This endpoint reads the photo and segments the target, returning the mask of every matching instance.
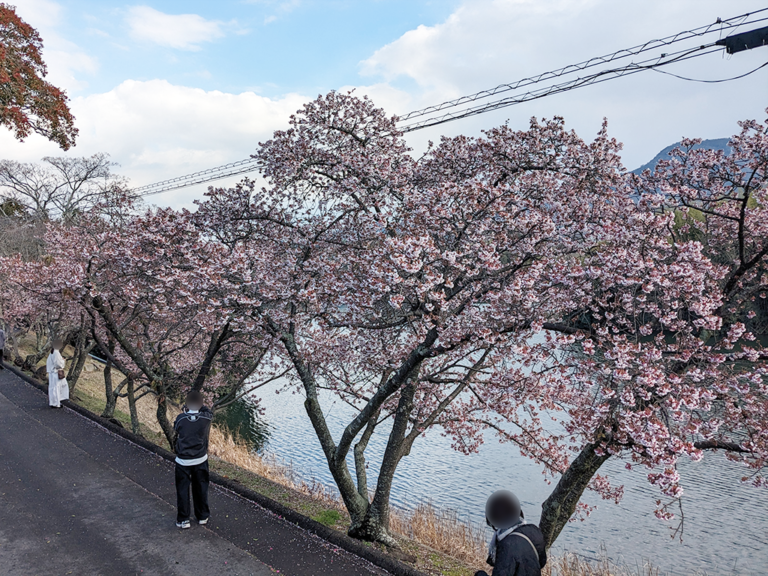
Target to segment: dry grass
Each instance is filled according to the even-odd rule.
[[[211,429],[209,447],[209,453],[213,456],[256,474],[285,487],[310,497],[326,505],[345,510],[343,503],[322,484],[316,481],[307,482],[298,475],[292,466],[281,461],[276,456],[269,454],[261,455],[255,452],[244,442],[234,437],[225,429],[215,426]]]
[[[575,554],[567,553],[558,557],[552,558],[543,572],[545,576],[660,576],[659,569],[649,565],[634,569],[617,566],[611,562],[603,551],[602,557],[595,561],[589,561]]]
[[[403,509],[393,508],[390,519],[390,527],[394,533],[413,540],[419,543],[473,565],[484,566],[487,555],[487,538],[484,529],[462,518],[455,511],[438,508],[428,501],[421,503],[412,509]]]

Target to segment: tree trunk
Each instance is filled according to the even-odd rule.
[[[318,401],[317,385],[309,365],[305,362],[296,344],[291,328],[286,330],[267,316],[266,320],[271,332],[281,340],[305,389],[306,397],[304,404],[308,416],[328,462],[329,469],[351,518],[350,536],[382,542],[388,545],[396,544],[388,533],[388,506],[380,504],[369,514],[370,507],[367,496],[361,495],[347,465],[346,458],[357,435],[363,430],[386,401],[413,380],[412,375],[417,374],[424,359],[428,357],[431,349],[438,337],[437,328],[432,328],[421,343],[413,349],[397,370],[381,384],[365,405],[345,429],[337,445],[334,441]],[[393,475],[401,454],[394,452],[395,448],[389,447],[384,457],[395,457],[391,472]],[[381,491],[380,499],[384,496],[389,497],[389,487]],[[412,407],[413,394],[409,403]],[[383,513],[383,525],[381,519]]]
[[[114,390],[112,376],[112,370],[113,364],[111,360],[115,350],[115,341],[109,337],[105,348],[102,344],[102,348],[103,355],[108,359],[103,373],[105,388],[106,402],[102,417],[109,419],[113,418],[116,406],[117,398],[117,391]],[[94,332],[94,341],[96,337]]]
[[[80,339],[78,336],[76,355],[71,364],[67,379],[70,390],[70,394],[74,394],[74,390],[90,353],[95,346],[95,342],[88,343],[85,338]]]
[[[19,366],[19,361],[23,362],[19,354],[18,349],[18,342],[16,336],[9,326],[6,330],[6,336],[7,336],[5,352],[9,355],[9,360],[15,364]],[[10,342],[10,348],[8,345]]]
[[[35,347],[36,353],[40,358],[44,357],[54,338],[55,331],[53,326],[39,322],[35,324],[35,332],[36,342]],[[34,369],[34,364],[30,367]]]
[[[116,409],[117,394],[113,391],[112,372],[112,363],[108,360],[104,369],[103,373],[105,389],[106,402],[105,407],[101,415],[103,418],[110,419],[114,417],[115,407]]]
[[[208,348],[195,380],[192,385],[192,389],[196,391],[201,391],[210,372],[214,361],[223,344],[231,334],[228,322],[219,330],[214,331],[211,335]]]
[[[338,488],[343,501],[349,513],[353,523],[363,517],[367,508],[368,501],[359,494],[346,463],[346,451],[341,451],[334,441],[319,403],[317,392],[317,385],[310,368],[303,360],[292,334],[283,330],[279,325],[267,317],[267,321],[272,333],[280,338],[302,382],[306,395],[304,406],[327,461],[329,469]],[[356,432],[352,436],[350,443],[355,438]],[[363,416],[357,415],[362,420]]]
[[[82,313],[80,322],[81,328],[78,332],[73,344],[73,355],[69,373],[67,376],[68,381],[73,372],[73,369],[75,365],[79,360],[85,347],[86,339],[86,331],[82,328],[84,317]]]
[[[366,512],[368,501],[362,497],[358,492],[347,465],[346,458],[339,455],[335,443],[327,426],[317,398],[308,396],[304,403],[305,408],[326,456],[330,471],[338,488],[343,501],[350,515],[353,524],[361,520]]]
[[[173,426],[169,421],[167,415],[167,401],[165,395],[162,393],[158,395],[156,415],[158,422],[168,442],[171,451],[174,451],[175,447],[175,431]]]
[[[542,505],[542,513],[539,526],[544,536],[545,544],[547,549],[551,546],[575,511],[580,498],[594,475],[604,462],[610,458],[609,454],[598,455],[595,451],[595,444],[587,444],[571,463],[560,479],[552,493]]]
[[[359,442],[355,444],[354,451],[355,468],[357,479],[357,489],[359,494],[368,502],[369,498],[367,480],[366,461],[364,452],[374,431],[381,411],[377,410],[369,421],[363,434]]]
[[[132,378],[129,378],[127,382],[127,395],[131,420],[131,425],[133,433],[141,436],[140,428],[140,424],[136,408],[136,403],[134,386],[134,382]]]
[[[413,372],[402,389],[391,433],[385,450],[374,496],[361,522],[353,522],[349,529],[349,535],[358,539],[381,542],[389,546],[397,547],[397,543],[389,532],[390,498],[393,478],[404,451],[404,441],[413,407],[415,393],[417,388],[416,375]]]
[[[30,354],[26,356],[23,362],[22,366],[22,370],[30,371],[34,371],[36,366],[41,360],[47,356],[50,350],[50,345],[46,345],[42,350],[34,354]]]

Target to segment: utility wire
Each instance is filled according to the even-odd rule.
[[[585,77],[581,77],[561,83],[530,91],[484,104],[446,113],[440,116],[430,118],[401,127],[401,131],[406,133],[481,114],[502,108],[534,100],[586,86],[600,83],[617,78],[706,55],[722,50],[713,43],[690,50],[683,51],[670,55],[666,55],[665,59],[654,58],[638,63],[632,63],[623,67],[600,71]]]
[[[652,40],[637,46],[617,51],[610,54],[589,59],[583,62],[519,80],[512,83],[502,84],[491,89],[482,91],[408,113],[399,117],[400,122],[495,95],[547,80],[559,77],[596,66],[636,55],[694,38],[717,32],[721,32],[726,28],[737,28],[745,24],[752,24],[767,21],[768,17],[763,17],[746,21],[750,16],[754,17],[768,11],[768,7],[754,12],[745,14],[724,20],[720,20],[714,23],[660,39]]]
[[[767,66],[768,66],[768,62],[766,62],[761,65],[743,74],[729,78],[712,80],[689,78],[666,71],[657,69],[652,70],[656,72],[674,77],[682,80],[700,83],[707,83],[711,84],[727,82],[743,78],[748,76]]]
[[[652,70],[690,81],[699,81],[673,74],[658,68],[722,50],[721,46],[711,43],[694,48],[668,53],[636,63],[600,71],[585,76],[493,101],[448,112],[399,127],[400,132],[406,133],[477,115],[510,106],[648,70]],[[683,32],[579,63],[483,91],[405,114],[398,118],[398,123],[458,107],[499,94],[571,74],[603,64],[640,54],[683,41],[728,29],[761,22],[768,20],[768,8],[755,11]],[[258,161],[252,157],[239,161],[136,188],[131,191],[138,196],[148,196],[176,189],[255,171],[258,167]],[[732,78],[713,81],[700,81],[708,83],[724,82],[744,77],[759,70],[762,66],[745,74]]]

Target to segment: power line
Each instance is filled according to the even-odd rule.
[[[691,78],[671,73],[667,71],[655,69],[653,71],[671,76],[682,80],[700,83],[708,83],[710,84],[728,82],[746,77],[754,73],[767,66],[768,66],[768,62],[766,62],[761,65],[743,74],[729,78],[712,80]]]
[[[448,112],[405,125],[398,128],[404,133],[422,129],[579,88],[647,70],[653,70],[688,80],[694,80],[663,71],[658,68],[722,50],[728,39],[734,36],[723,39],[691,49],[670,53],[664,53],[660,56],[624,66],[600,71],[585,76],[485,103]],[[398,118],[398,123],[451,109],[499,94],[571,74],[603,64],[633,56],[693,38],[699,38],[723,30],[766,21],[768,8],[765,8],[690,30],[596,58],[507,84],[405,114]],[[258,167],[258,161],[253,157],[213,168],[139,187],[131,191],[140,196],[146,196],[255,171]],[[758,71],[762,67],[732,79],[740,78]],[[737,35],[751,34],[753,31]],[[723,82],[731,79],[710,82]]]
[[[614,61],[637,55],[693,38],[700,37],[717,32],[721,32],[725,28],[731,28],[736,29],[745,24],[752,24],[768,20],[768,18],[762,18],[746,21],[751,16],[755,16],[768,10],[765,8],[752,13],[745,14],[724,20],[719,20],[714,23],[660,39],[652,40],[634,47],[625,49],[606,55],[592,58],[583,62],[519,80],[512,83],[502,84],[491,89],[482,91],[408,113],[399,117],[400,122],[457,106],[547,80],[552,79]]]
[[[701,47],[668,55],[663,59],[656,58],[618,68],[603,70],[585,77],[581,77],[561,83],[526,92],[522,94],[508,97],[484,104],[446,113],[440,116],[430,118],[402,127],[401,131],[406,133],[477,115],[556,94],[626,76],[648,70],[721,51],[721,49],[712,43]]]

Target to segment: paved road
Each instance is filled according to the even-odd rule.
[[[175,496],[172,464],[112,433],[69,409],[48,409],[45,395],[5,369],[0,372],[0,574],[11,576],[58,575],[216,575],[263,576],[277,573],[293,576],[385,576],[385,572],[283,520],[259,506],[212,485],[210,495],[212,517],[209,526],[180,531],[175,526]]]

